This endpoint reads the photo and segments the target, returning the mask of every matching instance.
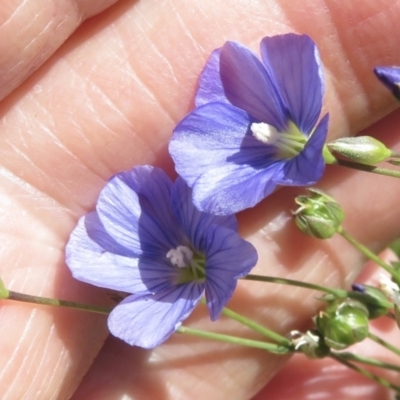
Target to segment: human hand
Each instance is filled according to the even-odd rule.
[[[10,21],[2,25],[4,56],[0,65],[4,91],[15,89],[1,103],[0,149],[1,159],[0,189],[2,278],[10,289],[32,294],[106,305],[109,300],[106,291],[73,280],[64,262],[65,243],[78,218],[93,208],[99,191],[112,174],[139,164],[156,164],[173,173],[173,166],[167,154],[167,144],[174,126],[191,108],[199,74],[210,52],[228,40],[236,40],[256,50],[262,37],[291,31],[310,35],[317,44],[324,64],[327,83],[325,110],[331,114],[330,138],[352,134],[370,125],[395,107],[395,103],[371,72],[375,65],[400,64],[397,42],[399,6],[389,2],[365,1],[361,7],[359,2],[282,2],[206,1],[199,3],[174,0],[167,2],[149,0],[145,2],[122,1],[84,23],[75,33],[63,31],[63,39],[72,34],[55,54],[24,82],[19,82],[62,42],[59,32],[48,35],[42,46],[27,46],[38,32],[48,32],[57,12],[38,18],[23,4]],[[2,308],[2,371],[0,382],[4,399],[26,398],[57,399],[70,398],[75,391],[74,399],[162,399],[173,398],[248,399],[262,387],[288,359],[259,351],[175,335],[167,343],[152,351],[132,348],[116,339],[107,337],[105,318],[76,311],[4,302]],[[333,286],[348,287],[360,270],[364,259],[340,238],[320,242],[303,236],[294,228],[290,213],[297,188],[282,188],[256,207],[239,215],[241,233],[257,247],[259,260],[255,273],[279,276]],[[347,214],[345,227],[367,245],[378,250],[399,233],[397,221],[399,217],[396,180],[330,167],[320,186],[342,202]],[[262,283],[242,282],[228,306],[283,334],[307,326],[320,305],[315,299],[315,293]],[[187,321],[189,325],[235,334],[249,335],[230,321],[210,322],[205,311],[200,307]],[[400,120],[400,113],[394,113],[367,131],[392,147],[400,141],[396,128]],[[27,25],[21,10],[32,16],[33,33],[22,40]],[[84,16],[96,13],[91,2],[81,2]],[[68,21],[80,21],[75,16],[64,11]],[[17,48],[31,49],[31,59]],[[75,3],[65,2],[66,10],[72,10]],[[13,37],[25,43],[16,48]],[[67,21],[60,26],[75,26]]]

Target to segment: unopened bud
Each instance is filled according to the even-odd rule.
[[[368,136],[361,136],[357,137],[349,137],[341,138],[327,144],[328,148],[333,151],[351,160],[364,164],[372,165],[388,159],[392,154],[391,150],[386,147],[383,143],[372,137]]]
[[[342,350],[354,344],[363,340],[368,336],[369,330],[368,310],[363,304],[356,301],[348,299],[339,304],[329,306],[329,309],[325,312],[321,312],[319,316],[316,319],[316,324],[323,337],[326,344],[330,347],[336,350]]]
[[[295,201],[300,207],[294,212],[296,225],[302,232],[310,236],[322,239],[326,239],[331,237],[340,229],[344,216],[344,212],[340,205],[331,197],[320,190],[314,188],[309,190],[312,194],[308,196],[296,196]]]

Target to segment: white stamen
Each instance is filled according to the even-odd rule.
[[[188,266],[193,257],[193,251],[189,248],[185,246],[179,246],[175,249],[170,249],[166,255],[166,256],[170,261],[172,264],[180,268],[183,268]]]
[[[304,334],[296,330],[290,332],[290,335],[295,346],[295,350],[297,350],[302,347],[306,345],[307,346],[311,349],[313,348],[317,348],[319,344],[319,337],[311,332],[309,331],[308,331]]]
[[[384,294],[395,304],[399,306],[400,306],[400,289],[398,285],[390,279],[387,275],[381,274],[380,273],[379,281],[379,285]]]
[[[280,134],[276,128],[268,124],[264,123],[252,123],[251,127],[250,125],[250,129],[252,132],[254,137],[264,143],[272,145],[273,144],[279,139],[280,135]]]

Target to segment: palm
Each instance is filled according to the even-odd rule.
[[[175,123],[189,111],[199,73],[209,53],[226,40],[236,40],[255,48],[261,37],[290,30],[309,34],[318,43],[327,72],[326,109],[332,114],[331,137],[356,132],[378,118],[394,103],[369,73],[375,64],[399,64],[393,32],[399,26],[386,23],[400,9],[392,4],[392,11],[373,1],[360,12],[353,1],[341,12],[342,2],[329,0],[330,13],[323,9],[327,3],[320,2],[294,7],[289,2],[281,1],[286,17],[266,2],[213,2],[191,3],[176,0],[169,2],[121,2],[83,24],[49,60],[1,102],[0,167],[1,254],[1,276],[10,290],[106,305],[108,298],[104,291],[72,280],[63,260],[65,243],[78,217],[93,208],[98,192],[112,174],[139,164],[159,164],[172,171],[172,164],[167,155],[167,142]],[[2,308],[2,371],[0,381],[4,398],[31,398],[32,393],[41,393],[41,398],[69,398],[89,368],[94,357],[100,353],[75,398],[121,398],[125,392],[134,398],[194,398],[193,386],[201,398],[247,398],[264,384],[284,360],[256,351],[176,336],[152,353],[131,347],[111,338],[102,349],[107,333],[105,318],[76,311],[45,308],[7,302]],[[362,265],[359,256],[339,239],[321,244],[300,236],[291,226],[292,195],[298,190],[283,189],[254,209],[239,216],[242,233],[257,246],[260,254],[258,272],[335,285],[346,285],[356,276],[354,265]],[[346,226],[367,243],[378,248],[395,235],[399,209],[394,206],[389,219],[369,220],[369,226],[359,226],[364,218],[360,211],[376,213],[396,203],[396,182],[388,187],[388,181],[360,174],[341,174],[335,170],[323,182],[344,203],[350,217]],[[301,290],[284,292],[281,287],[251,283],[241,285],[230,305],[234,309],[283,332],[303,325],[317,309],[312,293]],[[29,72],[34,61],[21,66],[12,40],[4,41],[2,47],[8,58],[1,61],[4,91],[9,90]],[[240,328],[229,322],[210,324],[200,309],[187,322],[240,335]],[[45,47],[29,50],[41,54],[62,41],[59,32],[48,36]],[[20,32],[26,22],[17,14],[5,28]],[[34,18],[38,33],[44,30],[50,19]],[[374,205],[373,196],[384,191],[387,196]],[[395,117],[382,125],[389,133]],[[383,188],[371,192],[371,182]],[[400,137],[391,136],[391,145]],[[7,74],[12,65],[20,66]]]

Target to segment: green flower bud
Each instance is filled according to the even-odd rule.
[[[316,324],[322,335],[326,344],[330,347],[336,350],[342,350],[354,344],[363,340],[368,336],[369,330],[368,310],[363,304],[353,300],[346,300],[346,301],[336,306],[336,310],[332,313],[333,308],[331,304],[327,312],[321,312],[319,316],[316,319]]]
[[[373,137],[367,136],[361,136],[359,137],[349,137],[341,138],[327,144],[328,148],[333,151],[349,159],[363,164],[372,165],[388,159],[392,156],[392,152],[382,143]]]
[[[309,190],[312,194],[308,196],[296,196],[295,201],[300,207],[294,212],[296,225],[302,232],[310,236],[322,239],[326,239],[332,237],[341,227],[341,223],[344,218],[344,212],[340,205],[331,197],[320,190],[314,188]]]

